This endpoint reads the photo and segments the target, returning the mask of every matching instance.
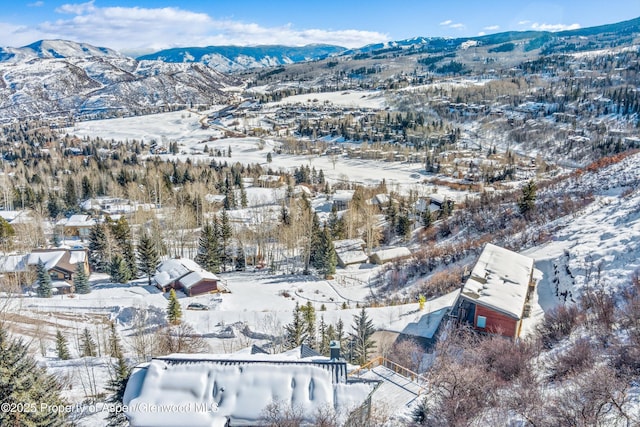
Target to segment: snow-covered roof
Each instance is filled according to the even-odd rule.
[[[157,270],[160,272],[164,272],[168,274],[174,280],[179,278],[193,271],[200,270],[202,269],[198,264],[191,260],[186,258],[179,258],[177,259],[169,259],[161,263]]]
[[[461,295],[477,304],[492,308],[516,319],[520,319],[526,299],[529,285],[532,276],[534,259],[491,244],[487,244],[474,267],[469,278],[461,291]]]
[[[148,363],[138,366],[133,372],[127,384],[123,400],[126,409],[125,413],[133,426],[173,426],[178,425],[201,426],[224,425],[223,421],[230,420],[230,425],[257,425],[262,418],[266,407],[275,402],[301,410],[306,423],[311,422],[319,409],[333,408],[343,417],[363,403],[372,391],[372,384],[360,383],[334,383],[331,372],[316,364],[254,362],[223,364],[200,359],[192,362],[172,363],[159,359],[155,359]]]
[[[258,177],[258,181],[261,182],[279,182],[281,179],[280,175],[268,175],[264,174],[266,175],[261,175]]]
[[[416,201],[414,205],[416,211],[420,212],[424,212],[428,206],[429,209],[431,213],[433,213],[441,209],[440,208],[439,206],[431,202],[430,200],[421,198]]]
[[[337,190],[333,195],[333,200],[335,201],[339,201],[348,202],[352,200],[355,191],[353,190]]]
[[[410,250],[406,247],[398,247],[394,248],[390,248],[377,251],[372,253],[372,257],[376,257],[378,259],[382,262],[408,257],[412,255]]]
[[[49,270],[55,267],[64,255],[66,251],[61,250],[59,251],[52,251],[36,252],[32,252],[29,256],[27,261],[28,265],[37,265],[40,261],[44,264],[46,269]]]
[[[217,194],[206,194],[205,196],[205,200],[209,203],[223,203],[226,197],[225,195]]]
[[[180,283],[184,288],[188,289],[199,282],[203,280],[214,280],[219,281],[219,278],[213,273],[209,272],[205,270],[197,270],[199,271],[194,271],[188,274],[180,279]]]
[[[443,296],[427,301],[423,310],[410,311],[383,328],[384,330],[425,338],[432,339],[437,331],[443,318],[448,314],[455,303],[459,292],[456,290]]]
[[[0,211],[0,216],[6,221],[13,224],[18,223],[22,223],[27,222],[31,220],[29,217],[29,211]]]
[[[76,264],[85,262],[87,256],[87,252],[83,250],[71,250],[70,253],[69,263],[72,264]]]
[[[390,198],[387,194],[381,193],[380,194],[376,194],[371,200],[372,205],[373,204],[380,205],[385,205],[389,203],[390,199]]]
[[[109,213],[124,212],[128,212],[134,209],[131,202],[127,199],[110,197],[97,197],[83,201],[81,204],[82,209],[86,211],[93,210],[102,210]]]
[[[27,263],[26,263],[28,256],[26,255],[8,255],[0,257],[0,273],[9,273],[22,272],[27,270]]]
[[[76,214],[78,215],[73,215],[66,219],[63,219],[58,222],[58,224],[68,227],[91,227],[96,224],[95,220],[88,215],[82,215]]]
[[[363,248],[365,244],[364,240],[360,239],[345,239],[343,240],[338,240],[334,241],[334,246],[336,254],[339,258],[340,262],[344,265],[359,263],[364,263],[368,260],[368,256],[364,252]]]
[[[163,286],[179,279],[183,287],[189,288],[201,280],[206,279],[219,280],[219,278],[214,274],[205,270],[193,260],[186,258],[180,258],[176,259],[170,259],[161,263],[157,270],[154,279],[158,285]]]

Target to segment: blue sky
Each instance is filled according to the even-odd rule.
[[[143,53],[166,48],[185,46],[282,44],[297,45],[325,43],[356,47],[378,42],[422,36],[439,36],[452,37],[473,36],[513,30],[545,30],[554,31],[612,23],[640,16],[640,0],[569,0],[559,1],[477,0],[384,0],[373,0],[365,2],[342,0],[305,1],[265,0],[183,0],[179,1],[99,0],[78,3],[50,0],[23,2],[12,0],[0,8],[0,46],[19,47],[41,39],[66,39],[108,47],[127,53]]]

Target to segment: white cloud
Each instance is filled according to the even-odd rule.
[[[491,31],[495,31],[500,29],[500,26],[498,25],[490,25],[492,26],[487,26],[483,28],[484,30]]]
[[[522,20],[518,22],[518,25],[526,25],[530,23],[530,21],[528,20]]]
[[[483,31],[480,31],[478,34],[478,36],[483,36],[487,34]]]
[[[449,28],[456,29],[460,29],[465,28],[465,25],[461,23],[454,23],[453,20],[448,19],[439,23],[440,26],[445,26]]]
[[[64,4],[54,10],[58,13],[65,14],[79,15],[89,12],[94,12],[96,9],[94,5],[94,0],[85,3],[75,4]]]
[[[531,24],[531,28],[535,30],[542,31],[546,31],[555,32],[559,31],[572,30],[581,28],[580,24],[576,23],[567,25],[565,24],[552,24],[540,23],[534,22],[536,23]]]
[[[27,6],[30,7],[40,7],[44,6],[44,2],[42,1],[35,1],[37,2],[28,3]]]
[[[66,15],[61,19],[42,22],[34,28],[19,27],[8,23],[0,23],[0,45],[21,46],[40,39],[66,39],[85,42],[126,52],[137,53],[182,46],[283,44],[290,45],[302,45],[314,43],[334,44],[349,47],[359,47],[367,44],[389,41],[388,35],[377,32],[352,29],[345,30],[297,29],[292,24],[276,27],[264,27],[254,23],[248,23],[226,19],[215,19],[204,13],[198,13],[173,7],[155,8],[129,7],[97,7],[93,1],[83,3],[65,4],[56,9],[57,14]]]

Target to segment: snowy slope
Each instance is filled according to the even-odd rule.
[[[601,289],[610,294],[616,294],[627,286],[633,273],[640,270],[640,152],[595,173],[586,172],[571,182],[572,190],[591,190],[596,196],[595,201],[582,211],[571,217],[559,220],[552,241],[524,252],[524,254],[533,258],[540,277],[537,294],[538,306],[533,309],[532,318],[527,322],[530,326],[547,310],[559,304],[574,302],[587,289]]]
[[[36,46],[0,52],[0,115],[4,121],[22,117],[57,116],[71,114],[90,115],[118,111],[126,116],[135,112],[153,112],[168,105],[214,104],[226,102],[228,95],[225,89],[237,85],[237,81],[202,64],[175,63],[171,64],[155,61],[137,61],[106,49],[66,42],[43,42]]]

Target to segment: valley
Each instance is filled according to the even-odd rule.
[[[111,401],[114,378],[139,393],[133,398],[163,400],[157,394],[144,394],[135,373],[167,358],[167,379],[185,363],[218,363],[273,356],[277,363],[304,363],[306,350],[317,361],[346,363],[343,387],[353,386],[353,397],[365,392],[359,377],[371,379],[390,366],[411,385],[385,408],[374,388],[367,392],[370,425],[501,425],[568,425],[633,425],[640,422],[640,395],[637,381],[640,226],[640,153],[638,88],[640,27],[638,19],[614,25],[556,33],[528,32],[459,39],[416,39],[350,50],[317,46],[317,57],[252,58],[250,62],[224,60],[211,51],[189,61],[193,52],[160,52],[153,57],[127,58],[111,50],[55,40],[3,52],[0,63],[1,182],[0,215],[1,329],[25,340],[33,357],[61,383],[60,397],[73,406],[66,421],[83,426],[98,426],[117,419],[117,410],[97,410]],[[515,333],[503,331],[505,311],[496,305],[523,292],[514,286],[524,286],[523,305],[516,307]],[[461,291],[474,280],[481,284],[475,314],[469,315]],[[509,269],[518,255],[531,262],[530,283],[522,283]],[[486,264],[483,278],[476,270],[494,245],[510,253]],[[485,326],[494,320],[479,303],[485,296],[501,318],[500,327]],[[216,401],[236,421],[253,415]],[[334,425],[354,425],[351,412],[335,415]],[[503,295],[493,295],[493,276],[503,281]],[[308,410],[319,409],[309,393]],[[119,366],[133,376],[117,377]],[[163,382],[172,397],[181,393]]]

